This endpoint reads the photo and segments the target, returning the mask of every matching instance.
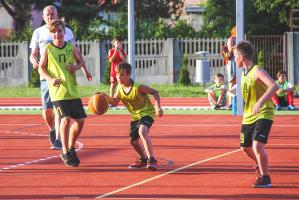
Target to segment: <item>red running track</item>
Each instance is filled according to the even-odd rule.
[[[209,106],[209,103],[207,98],[197,98],[193,97],[195,98],[161,98],[161,102],[162,106]],[[40,98],[0,98],[0,106],[41,106],[41,102]],[[295,98],[294,100],[294,104],[298,106],[299,104],[299,98]],[[83,104],[86,106],[88,102],[88,98],[83,98]]]
[[[50,150],[45,126],[40,115],[0,115],[0,199],[92,199],[96,198],[117,199],[156,200],[227,199],[253,199],[257,200],[272,199],[299,199],[299,175],[298,116],[277,116],[273,125],[267,150],[270,158],[270,170],[274,188],[266,189],[253,189],[251,185],[255,178],[255,173],[252,168],[253,163],[239,150],[239,137],[241,118],[228,115],[166,115],[156,121],[150,131],[155,153],[160,165],[159,172],[150,172],[143,170],[129,170],[127,165],[135,159],[135,155],[129,144],[128,134],[130,117],[126,115],[114,115],[90,116],[86,119],[86,123],[79,141],[80,150],[77,152],[82,162],[78,168],[67,168],[58,157],[59,151]]]

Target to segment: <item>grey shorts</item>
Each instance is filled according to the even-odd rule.
[[[48,87],[47,82],[46,80],[40,80],[40,88],[41,92],[42,108],[44,110],[49,109],[53,109],[53,105],[51,101],[50,94],[49,96],[49,91]]]

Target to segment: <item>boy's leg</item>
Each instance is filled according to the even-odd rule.
[[[74,147],[75,143],[77,140],[82,130],[84,125],[84,120],[85,122],[84,118],[80,119],[74,119],[75,121],[72,125],[70,131],[68,143],[68,148],[70,149]]]
[[[240,145],[242,150],[245,154],[247,156],[253,160],[255,164],[254,169],[255,167],[256,175],[256,179],[257,181],[260,177],[260,173],[261,174],[259,169],[257,159],[252,147],[253,140],[252,135],[254,131],[254,124],[242,124],[240,138]]]
[[[60,124],[60,132],[62,147],[62,153],[65,154],[66,154],[69,149],[68,143],[69,139],[69,134],[71,119],[70,117],[65,117],[61,119]]]
[[[268,158],[268,156],[264,148],[265,144],[262,143],[257,141],[253,141],[253,149],[254,153],[256,156],[257,162],[259,166],[260,171],[262,176],[269,175]]]
[[[267,144],[268,137],[272,126],[273,121],[268,119],[260,119],[258,120],[257,120],[254,127],[253,138],[253,150],[257,159],[257,160],[261,174],[261,179],[257,180],[254,184],[253,187],[258,188],[265,188],[272,187],[271,179],[269,175],[268,156],[265,150],[265,144]]]
[[[295,105],[293,103],[294,96],[294,93],[295,92],[291,91],[287,93],[287,97],[288,105],[293,105],[291,106]]]
[[[55,131],[54,122],[53,105],[49,95],[49,91],[48,86],[46,80],[41,80],[40,83],[40,87],[42,104],[42,108],[43,108],[42,112],[42,116],[48,127],[49,131],[49,140],[52,146],[54,144],[55,138]]]
[[[271,99],[275,106],[279,105],[279,101],[277,95],[276,94],[272,96]]]
[[[148,134],[149,130],[149,128],[145,125],[141,124],[139,128],[139,135],[142,140],[144,147],[145,150],[148,158],[147,163],[147,164],[146,168],[151,171],[156,171],[158,169],[157,165],[157,161],[154,157],[153,151],[152,144],[151,140]]]
[[[152,144],[151,140],[148,134],[149,129],[148,127],[144,125],[140,125],[139,129],[139,133],[140,137],[142,140],[146,154],[148,158],[153,157],[154,157],[153,155],[153,151]]]
[[[147,156],[144,150],[142,143],[141,144],[139,137],[138,139],[130,140],[130,143],[133,147],[137,154],[140,159],[147,159]]]
[[[54,114],[55,120],[55,126],[56,140],[58,140],[60,135],[59,136],[60,124],[60,117],[56,110],[55,110]]]
[[[213,92],[209,92],[208,95],[208,99],[210,104],[213,109],[216,109],[218,107],[216,105],[217,101],[215,95],[215,93]]]

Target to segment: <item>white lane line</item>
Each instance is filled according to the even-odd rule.
[[[36,163],[42,162],[47,160],[59,157],[59,155],[56,155],[52,156],[48,156],[44,158],[34,159],[36,160],[28,161],[23,163],[19,163],[6,167],[0,168],[0,172],[7,170],[14,169],[22,166],[29,165]],[[0,133],[8,133],[19,134],[33,136],[41,136],[46,137],[49,135],[38,134],[24,133],[17,131],[1,131],[0,129]],[[80,151],[84,146],[81,142],[77,141],[75,142],[78,144],[78,148],[76,148],[76,151]]]
[[[171,174],[175,173],[182,170],[199,164],[203,163],[219,158],[235,153],[241,151],[241,149],[237,149],[223,154],[206,159],[195,162],[190,164],[173,170],[153,177],[136,183],[113,191],[96,197],[94,198],[104,198],[112,195],[137,186],[147,183],[165,176]]]

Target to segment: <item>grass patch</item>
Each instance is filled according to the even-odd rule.
[[[204,92],[204,87],[200,85],[187,86],[175,85],[177,84],[169,85],[161,85],[153,84],[149,86],[159,91],[161,97],[206,97],[206,94]],[[7,98],[28,97],[40,97],[40,89],[38,88],[33,88],[22,86],[18,86],[20,87],[0,87],[0,98],[7,97]],[[101,84],[100,85],[86,86],[78,86],[79,91],[81,96],[84,97],[89,97],[93,94],[100,91],[101,92],[105,92],[103,93],[109,94],[109,85]]]

